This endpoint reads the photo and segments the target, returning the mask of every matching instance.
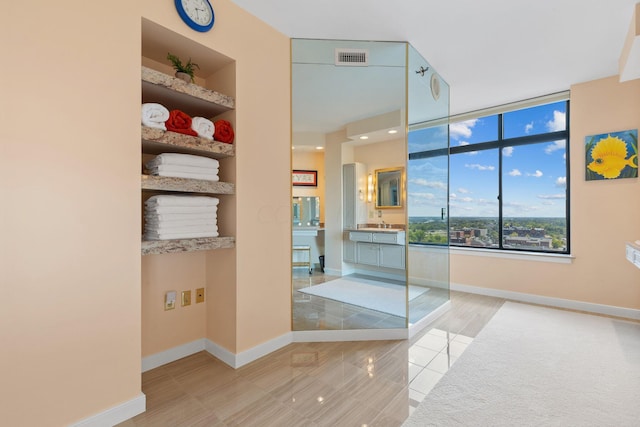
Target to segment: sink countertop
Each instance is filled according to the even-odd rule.
[[[347,230],[349,231],[353,231],[374,232],[378,232],[395,233],[404,232],[405,230],[397,228],[389,228],[367,227],[362,227],[364,228],[352,229]]]

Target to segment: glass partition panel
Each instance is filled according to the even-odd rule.
[[[409,45],[408,62],[408,154],[407,182],[408,236],[408,323],[412,326],[449,300],[449,129],[448,123],[449,109],[449,86],[436,71],[413,47]]]

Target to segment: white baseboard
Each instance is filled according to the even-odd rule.
[[[84,419],[71,425],[71,427],[111,427],[146,411],[146,397],[142,392],[140,395],[133,399],[118,405],[100,413]]]
[[[205,350],[205,339],[200,339],[195,341],[172,348],[143,358],[142,361],[142,372],[144,372],[191,355],[199,352]]]
[[[640,310],[614,306],[557,298],[517,292],[486,288],[460,284],[455,283],[451,283],[451,290],[508,299],[523,302],[550,306],[555,307],[582,311],[618,317],[640,320]]]
[[[408,329],[369,329],[367,330],[327,330],[305,331],[296,331],[292,332],[293,338],[293,342],[321,342],[344,341],[362,341],[385,340],[399,340],[408,338]]]
[[[235,354],[211,341],[207,339],[206,342],[206,350],[211,354],[233,368],[238,368],[254,361],[291,343],[292,339],[291,333],[286,333],[286,334],[258,345],[248,350]]]

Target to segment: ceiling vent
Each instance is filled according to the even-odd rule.
[[[368,66],[368,62],[369,52],[367,49],[352,49],[337,48],[335,51],[335,66]]]

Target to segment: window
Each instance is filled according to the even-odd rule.
[[[568,146],[569,131],[568,120],[569,101],[562,101],[450,123],[448,127],[449,143],[449,206],[448,225],[443,215],[413,215],[411,205],[409,209],[409,242],[421,244],[441,244],[446,242],[431,230],[446,228],[449,245],[456,246],[561,253],[569,253]],[[434,163],[443,155],[442,150],[427,149],[411,152],[411,134],[410,130],[409,182],[428,181],[435,169],[424,167],[429,163]],[[409,200],[418,199],[409,186]],[[430,147],[424,141],[415,148]],[[422,128],[421,133],[427,136],[427,130]]]

